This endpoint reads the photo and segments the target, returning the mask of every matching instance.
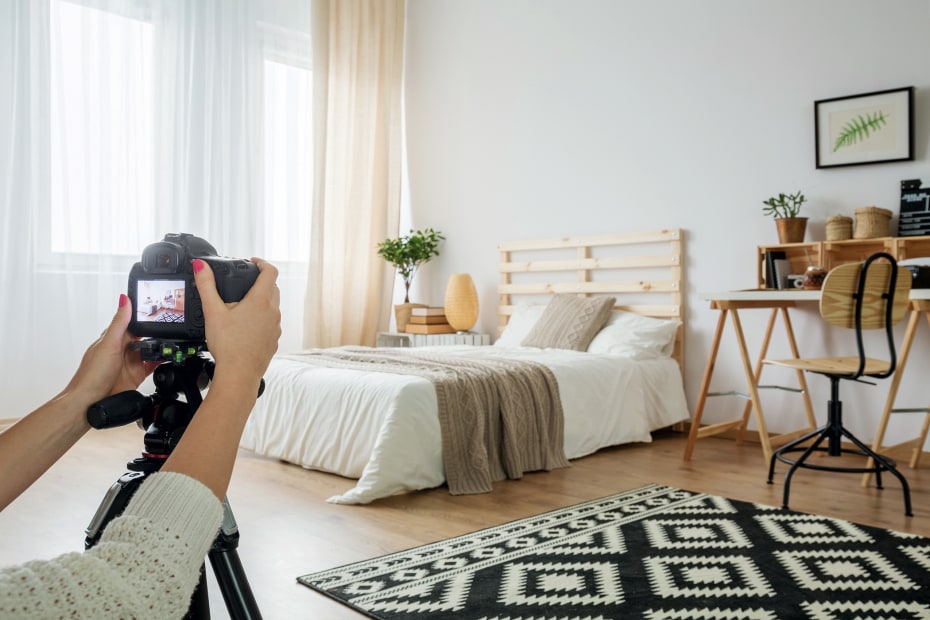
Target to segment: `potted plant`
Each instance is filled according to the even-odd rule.
[[[798,216],[801,208],[806,199],[799,189],[795,194],[780,193],[763,201],[764,207],[763,211],[764,215],[770,215],[775,219],[780,243],[798,243],[804,240],[808,218]]]
[[[377,251],[379,255],[392,265],[403,279],[405,287],[405,298],[404,303],[395,306],[395,311],[398,331],[403,331],[409,319],[411,308],[419,304],[411,304],[409,298],[409,290],[414,276],[419,267],[439,254],[438,247],[444,236],[431,228],[420,230],[411,230],[409,235],[386,239],[378,244]]]

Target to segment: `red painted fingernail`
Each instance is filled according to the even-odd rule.
[[[127,304],[129,300],[126,294],[120,294],[119,301],[119,307],[123,307]]]
[[[197,258],[198,259],[194,259],[192,263],[193,269],[195,273],[199,273],[204,267],[204,263],[201,259]]]

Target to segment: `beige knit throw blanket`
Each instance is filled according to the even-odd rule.
[[[536,362],[490,359],[475,360],[429,352],[427,348],[403,351],[362,347],[342,347],[308,351],[283,357],[322,366],[350,368],[363,371],[415,375],[428,379],[434,385],[437,397],[445,474],[450,493],[454,495],[491,492],[492,481],[519,478],[526,472],[570,466],[564,454],[564,419],[557,381],[550,369]]]

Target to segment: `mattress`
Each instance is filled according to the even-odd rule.
[[[417,376],[320,367],[302,362],[299,354],[276,356],[266,374],[266,388],[246,425],[240,447],[307,468],[352,478],[344,492],[327,500],[334,503],[361,504],[399,493],[440,486],[445,482],[435,389],[430,381]],[[673,359],[634,360],[620,356],[554,349],[506,347],[432,346],[431,352],[477,358],[489,357],[536,361],[549,367],[557,379],[565,418],[565,457],[574,460],[611,445],[651,441],[651,432],[689,418],[679,366]]]

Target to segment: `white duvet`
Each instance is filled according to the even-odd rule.
[[[435,390],[430,381],[419,377],[386,373],[323,368],[301,362],[299,354],[275,357],[265,377],[266,387],[245,428],[240,445],[247,450],[310,468],[357,479],[355,486],[327,501],[358,505],[397,493],[440,486],[445,482]],[[689,418],[679,366],[671,359],[635,361],[621,356],[552,349],[451,346],[431,348],[435,352],[480,358],[485,357],[524,359],[543,363],[552,370],[558,382],[565,419],[565,454],[571,460],[612,445],[651,441],[650,432]]]

